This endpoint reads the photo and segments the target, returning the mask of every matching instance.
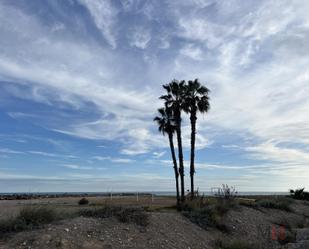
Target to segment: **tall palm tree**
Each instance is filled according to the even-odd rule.
[[[196,130],[197,112],[204,113],[208,112],[210,107],[209,100],[209,89],[201,84],[196,78],[194,81],[189,81],[186,86],[185,103],[183,106],[184,111],[190,114],[191,130],[191,142],[190,165],[190,169],[191,191],[191,199],[194,195],[194,179],[195,167],[194,163],[195,157],[195,144]]]
[[[179,171],[181,183],[181,199],[182,203],[185,199],[184,176],[183,152],[182,148],[181,127],[181,116],[182,106],[184,103],[185,85],[185,81],[181,81],[173,80],[173,81],[165,85],[163,85],[163,88],[167,91],[167,95],[163,95],[159,98],[165,100],[165,104],[167,108],[170,108],[173,112],[176,126],[177,142],[178,147],[179,167]]]
[[[172,110],[167,108],[160,108],[159,110],[158,108],[159,116],[155,117],[154,120],[158,125],[158,129],[163,135],[168,134],[169,142],[172,157],[174,168],[175,177],[176,185],[176,189],[177,205],[178,207],[180,203],[179,188],[179,183],[178,178],[179,180],[179,174],[176,157],[173,140],[173,134],[175,133],[176,129],[175,122],[173,117]]]

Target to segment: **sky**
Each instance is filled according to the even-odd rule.
[[[207,191],[222,184],[234,185],[238,191],[287,191],[291,188],[309,187],[309,2],[301,0],[244,1],[240,0],[179,0],[175,1],[107,0],[0,0],[0,192],[117,191],[174,191],[174,176],[167,137],[159,133],[153,120],[157,109],[164,104],[157,98],[164,93],[163,85],[174,79],[192,80],[196,78],[211,90],[210,97],[211,110],[205,115],[197,115],[196,184],[200,191]],[[190,125],[188,116],[184,114],[182,125],[186,176],[186,188],[189,188]]]

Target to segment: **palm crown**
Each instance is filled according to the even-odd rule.
[[[175,112],[177,112],[181,110],[184,103],[184,96],[186,92],[185,87],[185,81],[180,81],[174,80],[170,83],[162,86],[167,91],[167,95],[163,95],[159,98],[165,100],[165,105],[169,108],[170,108]]]
[[[172,115],[172,111],[168,108],[159,108],[158,111],[160,115],[154,118],[154,121],[156,121],[158,125],[158,129],[163,135],[166,133],[170,134],[175,132],[176,128],[174,119]]]
[[[208,97],[209,92],[210,92],[208,88],[200,84],[200,83],[197,78],[193,81],[188,81],[188,83],[186,86],[186,91],[184,95],[185,100],[183,106],[182,104],[182,109],[186,112],[198,111],[202,113],[208,112],[208,111],[210,107],[209,100],[209,95]]]

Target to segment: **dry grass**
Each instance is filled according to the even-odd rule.
[[[232,199],[225,199],[217,198],[205,199],[202,197],[200,198],[196,198],[191,201],[187,201],[183,207],[183,211],[182,212],[184,216],[188,218],[193,222],[205,229],[207,229],[210,227],[214,227],[224,232],[228,232],[228,227],[224,224],[223,219],[224,215],[232,208],[236,207],[236,202]]]
[[[147,214],[143,208],[135,207],[110,206],[104,206],[106,207],[98,208],[80,210],[79,215],[86,217],[102,218],[115,217],[121,222],[128,223],[134,223],[141,226],[147,226],[149,222],[149,218]]]
[[[5,219],[0,222],[0,233],[2,234],[37,228],[45,224],[47,224],[53,222],[57,217],[55,212],[54,209],[49,208],[45,207],[26,207],[22,209],[21,209],[19,213],[16,217]]]

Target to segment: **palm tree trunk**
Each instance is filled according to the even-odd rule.
[[[194,179],[195,167],[194,163],[195,159],[195,145],[196,127],[196,119],[197,121],[196,112],[196,108],[194,108],[191,112],[190,116],[191,126],[191,145],[190,164],[190,171],[191,189],[191,200],[194,196]]]
[[[182,146],[181,129],[181,116],[180,111],[178,112],[176,116],[177,118],[176,123],[177,121],[177,127],[176,131],[177,135],[178,151],[179,161],[179,171],[181,183],[181,202],[184,202],[185,198],[184,181],[184,172],[183,155]]]
[[[177,206],[178,208],[180,204],[179,187],[179,174],[177,165],[177,161],[176,157],[175,152],[173,141],[173,134],[171,133],[169,133],[169,140],[171,152],[173,162],[174,166],[175,177],[176,185],[176,192],[177,202]]]

